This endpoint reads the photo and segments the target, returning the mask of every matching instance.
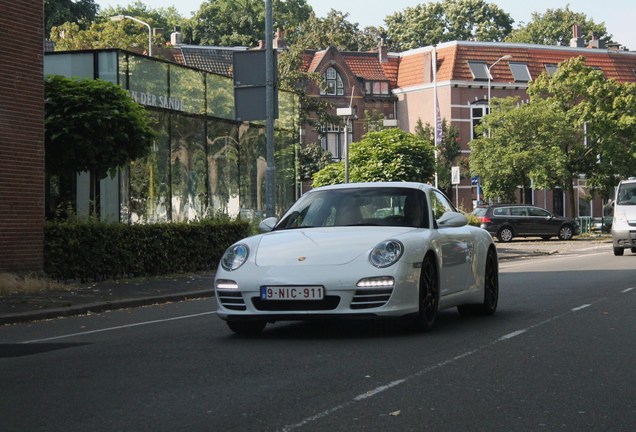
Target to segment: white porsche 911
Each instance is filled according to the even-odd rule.
[[[236,334],[255,334],[263,330],[268,322],[333,318],[410,317],[419,330],[429,330],[435,325],[439,309],[455,307],[462,313],[490,315],[496,311],[498,300],[498,258],[492,237],[487,231],[468,225],[466,217],[457,211],[445,195],[432,186],[418,183],[386,182],[382,183],[352,183],[316,188],[303,195],[280,219],[268,218],[260,223],[261,234],[246,238],[230,246],[223,255],[215,277],[215,294],[218,305],[217,313]]]

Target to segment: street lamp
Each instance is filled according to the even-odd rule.
[[[490,113],[491,88],[491,69],[498,63],[503,60],[507,60],[512,58],[512,55],[505,55],[501,57],[496,61],[487,69],[488,73],[488,113]]]
[[[349,119],[353,114],[353,110],[350,106],[345,108],[337,108],[337,116],[344,117],[344,145],[345,167],[345,177],[344,182],[347,183],[349,182],[349,163],[348,158],[349,160],[348,153],[348,125]]]
[[[148,29],[148,55],[152,58],[152,28],[148,23],[131,16],[125,15],[118,15],[110,17],[111,21],[122,21],[125,19],[129,19],[146,26]]]

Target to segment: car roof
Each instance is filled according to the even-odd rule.
[[[348,183],[322,186],[311,190],[313,191],[345,189],[356,188],[382,188],[395,187],[416,189],[425,190],[431,190],[436,189],[431,185],[415,182],[363,182],[359,183]]]

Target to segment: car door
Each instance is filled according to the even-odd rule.
[[[510,220],[513,226],[516,235],[523,236],[532,234],[532,221],[528,214],[528,208],[525,206],[511,206],[510,209]]]
[[[471,282],[470,277],[472,273],[472,264],[474,245],[470,231],[467,226],[456,228],[439,228],[435,222],[435,228],[438,232],[438,245],[441,252],[440,285],[440,292],[441,296],[467,289]],[[444,195],[437,191],[430,192],[430,204],[434,220],[437,221],[445,212],[456,212],[456,210],[450,202]]]
[[[555,224],[551,214],[546,210],[536,207],[528,207],[528,212],[531,223],[531,228],[532,234],[539,236],[556,235],[560,226],[560,222],[558,225]]]

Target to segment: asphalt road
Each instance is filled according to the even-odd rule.
[[[0,327],[0,431],[411,431],[633,431],[636,424],[636,254],[614,257],[607,245],[562,254],[501,263],[499,312],[490,318],[461,318],[455,310],[443,311],[434,332],[418,335],[400,323],[341,322],[325,324],[281,323],[268,327],[259,337],[247,339],[234,336],[214,314],[212,299],[185,302],[25,324]]]

